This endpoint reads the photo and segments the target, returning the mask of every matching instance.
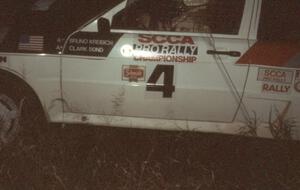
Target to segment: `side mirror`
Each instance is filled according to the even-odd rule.
[[[97,23],[98,31],[99,33],[104,34],[109,34],[110,32],[110,24],[108,19],[104,18],[100,18]]]

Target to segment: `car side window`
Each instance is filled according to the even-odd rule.
[[[3,42],[9,30],[10,29],[6,26],[2,26],[2,28],[0,25],[0,44]]]
[[[223,34],[238,34],[243,13],[245,0],[170,0],[137,0],[130,4],[125,9],[114,16],[112,22],[112,28],[115,29],[138,30],[149,31],[164,31],[185,32],[202,33],[209,32]]]
[[[261,11],[260,23],[258,33],[258,39],[263,40],[299,40],[300,38],[300,0],[289,0],[288,2],[285,0],[276,0],[278,1],[270,0],[263,0]]]

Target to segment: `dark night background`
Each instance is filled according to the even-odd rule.
[[[36,135],[29,134],[24,140],[15,142],[12,146],[0,150],[0,190],[91,190],[96,189],[119,190],[203,190],[300,190],[300,145],[298,141],[260,139],[247,137],[187,132],[172,132],[149,130],[83,126],[76,125],[64,127],[51,125],[52,128],[46,128]],[[55,27],[50,27],[51,32],[65,34],[77,27],[88,18],[94,17],[96,12],[100,12],[111,3],[118,2],[113,0],[98,1],[94,0],[84,1],[64,0],[67,14],[57,9],[45,14],[37,12],[33,15],[27,11],[33,1],[17,0],[2,1],[0,3],[0,25],[14,25],[20,23],[22,27],[27,27],[32,30],[44,30],[49,32],[49,26],[54,23]],[[38,21],[45,18],[44,28],[37,28],[33,21]],[[272,37],[278,36],[284,27],[284,21]],[[67,26],[60,30],[69,19],[75,17]],[[267,32],[262,35],[266,38],[271,37]],[[300,26],[298,18],[294,26]],[[71,2],[76,4],[71,7],[67,4]],[[296,7],[290,7],[293,11]]]

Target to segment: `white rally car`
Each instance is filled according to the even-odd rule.
[[[300,40],[299,1],[243,0],[116,0],[110,1],[92,0],[87,2],[63,0],[37,0],[21,9],[18,13],[0,24],[0,138],[2,143],[10,142],[20,130],[27,131],[26,124],[33,122],[38,110],[50,123],[76,123],[122,127],[170,130],[185,130],[224,133],[290,139],[300,139]]]

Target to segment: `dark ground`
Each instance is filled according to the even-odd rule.
[[[279,141],[212,134],[169,132],[111,128],[101,127],[76,126],[69,128],[56,127],[41,134],[33,140],[20,141],[14,146],[3,149],[0,153],[0,190],[106,190],[116,190],[120,189],[129,190],[229,190],[300,190],[300,142]]]

